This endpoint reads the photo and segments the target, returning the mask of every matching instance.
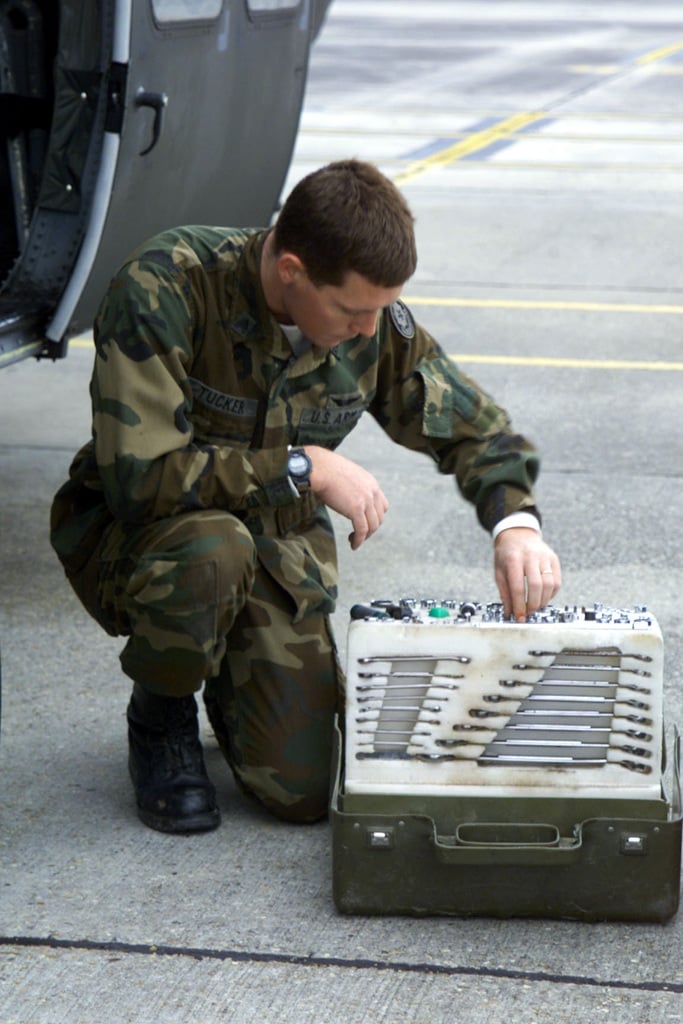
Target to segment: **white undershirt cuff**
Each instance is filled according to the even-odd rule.
[[[516,512],[505,517],[496,524],[492,531],[492,537],[493,541],[502,532],[510,528],[522,527],[535,529],[540,535],[541,527],[539,521],[536,516],[531,513],[525,512]]]

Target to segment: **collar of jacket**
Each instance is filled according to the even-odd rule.
[[[247,344],[258,343],[269,357],[288,363],[295,358],[291,345],[267,305],[261,282],[260,269],[261,255],[269,229],[265,229],[248,238],[244,246],[236,271],[230,314],[230,333],[235,339]],[[315,369],[329,358],[336,359],[334,351],[312,347],[304,353],[292,364],[292,375],[301,375]]]

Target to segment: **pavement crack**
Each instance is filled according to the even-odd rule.
[[[60,939],[50,936],[0,936],[0,947],[34,948],[128,955],[178,957],[196,960],[210,960],[240,963],[254,963],[325,968],[330,967],[353,970],[386,971],[394,973],[451,976],[462,976],[575,986],[585,988],[603,988],[644,992],[683,993],[683,981],[646,980],[638,981],[515,969],[425,962],[394,961],[368,958],[351,958],[311,953],[305,954],[165,945],[153,943],[146,944],[82,939]]]

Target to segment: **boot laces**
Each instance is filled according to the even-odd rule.
[[[196,708],[193,698],[175,700],[170,707],[164,721],[164,735],[160,742],[153,744],[152,755],[153,762],[169,776],[184,774],[204,777],[205,773],[201,747],[198,736]]]

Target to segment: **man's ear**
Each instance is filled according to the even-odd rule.
[[[279,278],[283,284],[290,284],[301,274],[305,274],[305,268],[300,258],[293,253],[288,251],[284,251],[279,254],[276,265]]]

